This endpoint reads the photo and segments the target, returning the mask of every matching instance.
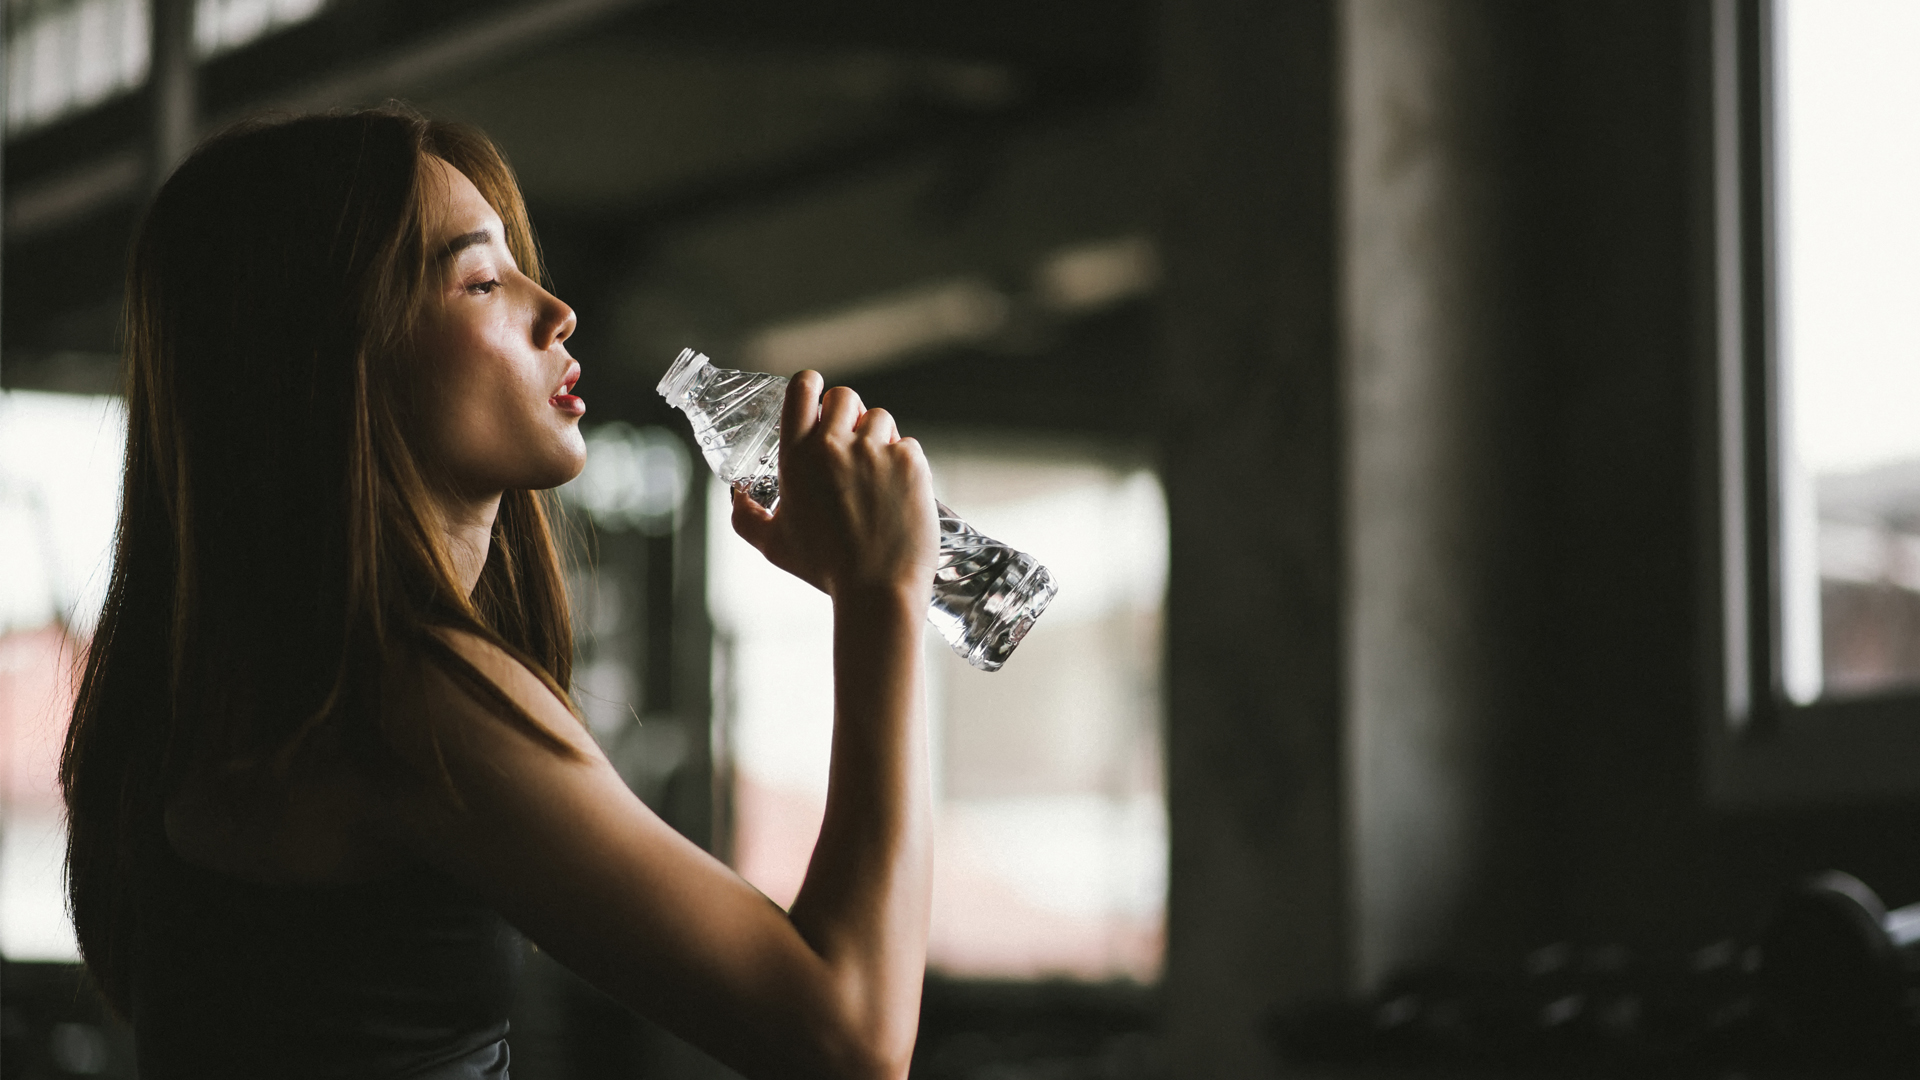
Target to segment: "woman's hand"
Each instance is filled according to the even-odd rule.
[[[938,555],[938,527],[928,465],[916,440],[898,436],[892,417],[882,409],[865,409],[857,394],[842,386],[822,393],[823,378],[815,371],[803,371],[790,380],[783,407],[780,460],[780,499],[771,513],[736,489],[732,517],[735,530],[776,565],[838,599],[853,591],[908,589],[923,599],[930,591]]]

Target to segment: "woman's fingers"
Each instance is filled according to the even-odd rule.
[[[804,369],[790,379],[783,402],[781,431],[783,444],[792,444],[809,433],[818,421],[824,380],[818,372]]]
[[[757,549],[764,551],[773,526],[772,514],[737,486],[731,489],[732,504],[731,523],[736,533]]]
[[[864,411],[863,403],[857,394],[848,387],[838,386],[827,391],[821,401],[819,421],[828,432],[852,432]]]
[[[897,436],[891,441],[898,446],[899,450],[907,455],[921,471],[926,471],[926,462],[923,448],[916,439],[910,436]]]
[[[888,445],[898,440],[897,428],[894,420],[886,410],[881,408],[875,408],[864,411],[855,427],[856,435],[878,445]]]
[[[818,373],[804,372],[796,376],[784,404],[781,473],[782,498],[772,514],[736,493],[732,517],[735,530],[776,565],[836,597],[843,587],[919,585],[934,557],[935,533],[929,477],[918,444],[901,437],[891,414],[882,409],[866,409],[858,394],[845,386],[822,390]]]

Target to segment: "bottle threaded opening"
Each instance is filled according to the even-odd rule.
[[[691,348],[684,348],[677,357],[657,386],[657,391],[671,406],[678,407],[684,406],[688,392],[701,371],[710,365],[710,359],[705,355]]]

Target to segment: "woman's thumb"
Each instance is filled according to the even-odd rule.
[[[740,488],[736,487],[731,490],[732,505],[731,522],[736,533],[757,549],[764,551],[764,542],[770,538],[772,526],[772,513],[748,495]]]

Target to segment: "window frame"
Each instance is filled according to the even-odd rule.
[[[1716,418],[1714,527],[1718,537],[1718,673],[1705,762],[1711,801],[1730,808],[1885,801],[1920,794],[1920,690],[1798,704],[1789,698],[1783,681],[1781,544],[1780,375],[1774,167],[1773,0],[1711,0],[1710,75],[1714,405]]]

